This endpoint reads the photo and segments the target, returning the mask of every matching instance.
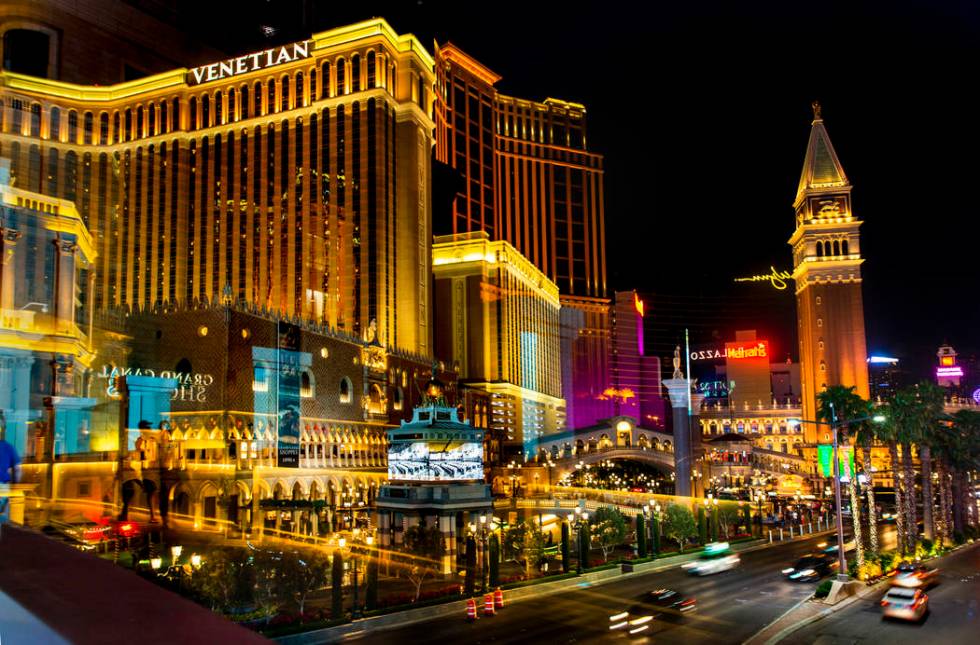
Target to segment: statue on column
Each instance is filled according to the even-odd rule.
[[[684,376],[680,368],[681,360],[681,351],[679,345],[675,347],[673,362],[673,368],[674,368],[672,376],[673,379],[683,379]]]

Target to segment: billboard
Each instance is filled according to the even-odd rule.
[[[484,476],[483,465],[483,446],[481,442],[448,441],[413,441],[392,443],[388,452],[388,479],[395,481],[431,481],[482,480]]]
[[[840,446],[838,449],[838,457],[840,464],[840,475],[842,480],[850,479],[856,471],[853,447],[849,446]],[[818,446],[818,460],[822,476],[827,477],[833,477],[833,463],[832,465],[833,445],[822,444]]]
[[[294,324],[278,321],[276,406],[278,431],[277,450],[277,466],[282,467],[291,467],[295,468],[299,466],[300,437],[300,417],[301,413],[300,400],[301,369],[300,362],[300,328]]]

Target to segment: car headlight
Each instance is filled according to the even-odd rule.
[[[808,576],[816,574],[815,570],[811,569],[805,569],[800,572],[800,576]]]
[[[794,568],[786,568],[781,571],[781,573],[786,574],[792,573],[794,570]]]

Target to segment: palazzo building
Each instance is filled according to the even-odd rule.
[[[851,201],[851,186],[831,142],[823,121],[819,104],[814,103],[814,116],[798,190],[793,206],[796,213],[796,229],[789,241],[793,254],[800,353],[803,419],[817,420],[817,394],[831,385],[855,386],[857,395],[869,399],[868,369],[863,306],[859,228],[862,222],[854,216]],[[831,442],[830,428],[804,423],[805,444]]]
[[[132,81],[106,85],[68,83],[7,71],[0,72],[0,157],[10,160],[10,185],[75,203],[100,258],[92,298],[95,309],[116,306],[147,308],[166,303],[212,302],[219,299],[265,307],[359,336],[374,320],[381,344],[420,354],[431,353],[430,178],[432,58],[415,38],[396,34],[383,19],[376,19],[313,35],[310,39],[188,69],[181,68]]]
[[[565,403],[562,397],[560,365],[559,320],[560,303],[557,286],[506,241],[490,241],[485,231],[436,237],[433,247],[436,313],[436,354],[458,369],[462,391],[473,390],[486,393],[484,397],[463,397],[466,415],[502,444],[504,453],[487,455],[493,464],[512,456],[530,457],[537,454],[537,442],[540,437],[563,429],[565,425]]]
[[[588,425],[610,415],[597,399],[609,385],[609,358],[610,302],[607,297],[604,214],[603,156],[588,149],[585,105],[551,98],[535,101],[503,95],[495,86],[502,77],[451,43],[436,46],[435,59],[436,86],[434,112],[436,138],[435,159],[452,167],[463,178],[453,201],[451,222],[442,233],[461,234],[484,230],[492,241],[506,240],[558,286],[562,306],[563,382],[570,426]]]

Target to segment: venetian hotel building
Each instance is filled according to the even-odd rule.
[[[0,156],[9,160],[11,186],[75,203],[99,257],[91,303],[98,309],[122,306],[149,310],[169,303],[240,302],[316,322],[358,337],[376,320],[378,340],[386,346],[422,355],[431,355],[430,305],[431,301],[430,158],[433,126],[430,115],[433,60],[414,37],[396,34],[384,20],[376,19],[314,35],[307,40],[190,69],[177,69],[132,81],[104,86],[79,85],[3,71],[0,76]]]

